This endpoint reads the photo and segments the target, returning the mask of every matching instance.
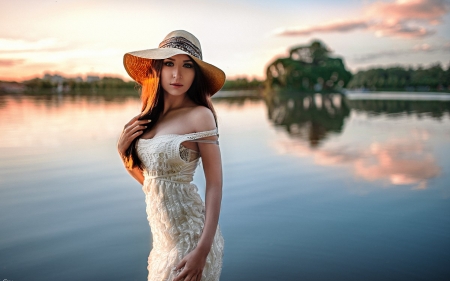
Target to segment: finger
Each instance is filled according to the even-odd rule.
[[[184,278],[184,281],[192,281],[196,280],[192,278],[195,278],[195,275],[189,274]]]
[[[146,123],[151,122],[151,119],[138,119],[137,121],[143,122]]]
[[[136,126],[132,126],[126,129],[125,130],[124,132],[125,136],[134,134],[136,131],[140,130],[144,130],[148,127],[144,125],[138,125]]]
[[[129,137],[133,139],[132,140],[134,139],[139,135],[143,133],[143,131],[138,131],[136,132]]]
[[[124,126],[124,130],[131,127],[142,124],[147,124],[151,122],[151,120],[149,119],[140,120],[135,117],[131,120]]]
[[[191,281],[197,281],[201,279],[201,274],[199,275],[198,271],[196,271],[192,276]],[[200,276],[200,278],[198,277]]]
[[[197,281],[198,277],[197,279],[198,275],[197,273],[193,273],[191,277],[192,278],[187,280],[193,281]]]
[[[144,125],[149,125],[147,124],[151,122],[151,120],[137,120],[131,124],[128,125],[124,130],[124,131],[128,130],[128,131],[133,129],[134,127]]]
[[[184,280],[184,276],[186,276],[186,274],[184,266],[186,262],[185,260],[181,260],[176,266],[174,266],[172,270],[174,271],[176,278],[173,279],[173,281],[177,281]]]
[[[172,280],[175,281],[179,281],[183,280],[183,281],[187,278],[185,278],[187,274],[185,273],[180,272],[176,271],[175,272],[176,277]]]
[[[179,275],[174,279],[172,280],[174,281],[186,281],[186,277],[181,275]]]
[[[134,121],[137,122],[141,122],[146,123],[151,122],[151,119],[146,119],[148,118],[144,119],[138,119]]]
[[[200,271],[197,276],[197,277],[196,281],[201,281],[202,275],[202,271]]]
[[[126,137],[122,137],[118,142],[118,149],[122,155],[124,155],[126,150],[128,149],[134,139],[143,133],[143,131],[138,131],[134,133],[133,134]]]
[[[144,124],[148,125],[151,121],[151,120],[144,119],[146,120],[139,120],[135,121],[138,122],[136,123],[141,125]]]
[[[132,126],[134,127],[130,129],[130,132],[134,132],[138,130],[143,130],[147,128],[147,125],[139,124],[135,126]]]
[[[185,266],[186,262],[187,261],[183,259],[175,266],[175,270],[179,270],[183,268]]]
[[[135,116],[124,126],[126,127],[133,123],[135,121],[140,117],[140,114],[139,114]]]
[[[128,131],[138,125],[139,125],[138,121],[135,121],[131,123],[127,123],[124,128],[124,132],[125,131],[129,130]]]

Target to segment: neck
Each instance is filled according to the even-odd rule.
[[[163,115],[172,110],[180,108],[188,104],[190,100],[189,99],[187,95],[188,94],[184,94],[179,96],[175,96],[165,93],[164,96],[164,106]]]

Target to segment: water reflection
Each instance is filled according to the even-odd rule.
[[[116,112],[128,112],[128,116],[132,117],[140,110],[138,97],[122,96],[50,95],[43,95],[34,96],[10,95],[0,95],[0,127],[3,133],[0,139],[0,147],[26,147],[49,146],[59,146],[66,143],[71,143],[75,141],[104,139],[118,136],[117,124],[124,124],[128,121]]]
[[[329,133],[341,133],[343,128],[345,118],[349,116],[350,111],[346,103],[343,102],[344,96],[338,93],[326,94],[302,94],[273,94],[267,96],[266,101],[269,119],[277,126],[284,127],[291,136],[302,139],[307,140],[312,147],[318,146],[322,140],[326,138]]]
[[[352,126],[345,128],[346,119],[360,120],[365,117],[356,115],[350,118],[352,110],[372,118],[379,116],[396,116],[399,120],[406,116],[429,117],[443,119],[450,111],[450,102],[424,101],[369,100],[350,100],[340,93],[323,94],[272,94],[265,98],[269,120],[277,127],[285,128],[287,136],[279,135],[272,144],[278,153],[314,158],[315,165],[333,167],[348,167],[357,178],[367,181],[379,180],[392,185],[409,185],[417,189],[427,188],[427,181],[440,175],[442,169],[435,158],[429,139],[431,133],[425,128],[417,129],[415,125],[403,132],[410,137],[405,138],[400,136],[401,123],[394,125],[394,133],[386,133],[386,127],[371,128],[367,134],[378,135],[387,134],[384,138],[373,138],[367,142],[362,141],[364,136],[354,136],[340,142],[335,138],[342,135],[345,129],[348,135],[352,135]],[[134,96],[113,95],[109,96],[57,95],[15,96],[10,95],[0,96],[0,127],[4,133],[0,141],[0,148],[14,147],[59,146],[69,142],[89,140],[114,139],[118,136],[117,124],[123,124],[127,121],[124,117],[134,116],[139,110],[140,101],[136,92]],[[236,106],[250,112],[245,106],[248,102],[255,102],[260,99],[257,92],[227,93],[221,92],[213,100],[220,110],[222,106]],[[250,128],[261,120],[253,120]],[[333,141],[328,142],[329,136],[334,136]],[[238,122],[242,125],[243,120],[240,116]],[[233,115],[229,113],[227,119],[232,119]],[[245,120],[251,120],[250,116]]]
[[[449,236],[448,218],[450,134],[448,103],[436,104],[442,117],[435,119],[436,112],[407,102],[393,110],[391,105],[382,101],[368,101],[361,107],[337,94],[274,96],[265,101],[242,94],[237,97],[225,97],[218,94],[214,101],[219,118],[225,181],[221,224],[227,244],[222,280],[297,280],[300,273],[307,280],[382,280],[386,275],[398,280],[426,279],[432,271],[436,280],[444,280],[450,273],[444,261],[449,260],[448,242]],[[145,216],[145,204],[140,186],[125,172],[115,150],[118,134],[128,119],[139,112],[140,103],[137,94],[130,96],[0,96],[0,214],[3,235],[0,244],[1,274],[9,280],[106,280],[121,279],[142,280],[147,276],[147,262],[150,232]],[[77,275],[72,275],[75,264]],[[411,189],[416,192],[401,192]]]
[[[396,114],[404,113],[408,115],[415,115],[420,117],[429,116],[438,119],[442,119],[446,114],[450,113],[450,102],[446,101],[409,100],[379,100],[381,99],[374,100],[354,99],[356,100],[344,99],[347,106],[355,110],[369,113],[375,115],[386,114],[392,117]]]
[[[261,92],[257,90],[245,90],[241,91],[221,91],[215,94],[213,97],[214,104],[225,104],[232,105],[243,106],[245,105],[247,101],[257,101],[261,100]]]
[[[427,146],[426,140],[410,138],[407,139],[395,139],[384,142],[373,142],[369,147],[359,146],[356,142],[351,145],[325,149],[315,149],[301,142],[296,141],[292,139],[286,139],[275,142],[274,147],[281,154],[296,155],[302,157],[313,157],[314,161],[317,165],[336,167],[349,167],[356,177],[368,181],[380,180],[393,185],[412,185],[412,189],[425,189],[429,179],[439,176],[442,171],[431,151]]]
[[[302,157],[311,157],[316,165],[332,167],[346,167],[358,179],[366,181],[380,181],[385,183],[381,186],[398,185],[410,185],[412,189],[426,189],[429,180],[439,176],[442,170],[433,151],[433,145],[430,141],[430,134],[440,134],[433,130],[429,131],[426,126],[418,124],[412,117],[418,118],[429,117],[442,120],[450,111],[450,102],[440,101],[377,100],[350,100],[341,94],[299,94],[272,94],[265,98],[269,117],[276,127],[284,127],[288,134],[275,140],[272,144],[277,153]],[[394,117],[399,120],[377,124],[385,117],[389,118]],[[374,122],[366,123],[367,118],[375,118]],[[353,121],[344,126],[346,118]],[[332,133],[333,141],[326,141]],[[346,135],[341,135],[345,129]]]

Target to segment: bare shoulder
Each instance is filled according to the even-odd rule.
[[[204,106],[199,105],[192,108],[191,113],[195,118],[209,118],[207,117],[214,119],[214,117],[212,111],[208,108]]]
[[[208,108],[204,106],[196,106],[190,112],[192,124],[194,124],[194,128],[196,132],[211,130],[217,128],[213,112]]]

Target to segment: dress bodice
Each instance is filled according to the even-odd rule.
[[[180,135],[176,134],[169,134],[157,136],[151,139],[139,139],[137,145],[137,153],[145,168],[144,175],[146,180],[155,179],[162,179],[167,181],[171,181],[183,183],[189,183],[192,181],[194,172],[198,165],[200,159],[195,151],[186,148],[181,144],[186,141],[199,141],[199,139],[211,136],[218,135],[217,128],[212,130],[193,133]]]

